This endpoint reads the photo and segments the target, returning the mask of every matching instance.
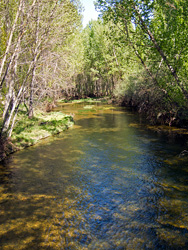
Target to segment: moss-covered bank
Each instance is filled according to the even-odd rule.
[[[18,117],[16,125],[13,131],[11,139],[6,139],[5,141],[1,141],[0,150],[0,161],[6,158],[9,154],[33,145],[37,143],[40,140],[45,138],[59,133],[69,128],[74,124],[73,117],[69,115],[66,115],[61,112],[55,112],[45,113],[41,111],[35,112],[33,119],[29,119],[26,115],[24,111],[20,111]]]

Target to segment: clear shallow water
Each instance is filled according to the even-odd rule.
[[[178,157],[179,153],[187,147],[181,140],[149,131],[139,124],[138,117],[124,110],[107,106],[97,106],[90,107],[83,104],[65,105],[59,108],[64,112],[75,113],[76,125],[65,133],[43,141],[38,145],[14,154],[9,160],[5,166],[0,166],[0,249],[123,249],[188,249],[188,160]]]

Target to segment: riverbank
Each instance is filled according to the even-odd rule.
[[[24,108],[19,110],[16,123],[12,134],[11,138],[1,139],[0,144],[0,161],[2,161],[10,154],[36,144],[41,140],[53,135],[57,134],[66,130],[74,124],[73,116],[65,114],[59,111],[54,111],[54,105],[49,103],[44,110],[43,106],[39,110],[35,110],[34,117],[29,120],[27,112]],[[72,100],[62,99],[57,102],[61,104],[66,103],[70,104],[87,102],[88,103],[106,103],[111,102],[109,97],[103,97],[99,98],[88,98],[84,99]]]
[[[26,111],[22,110],[19,111],[18,118],[14,129],[12,135],[12,137],[0,142],[0,162],[10,154],[30,146],[34,145],[44,138],[57,134],[71,127],[74,123],[72,115],[67,115],[59,111],[58,112],[51,109],[51,112],[45,112],[43,109],[35,111],[33,119],[29,119],[26,113]],[[90,110],[93,112],[96,108],[95,104],[101,103],[102,104],[114,104],[118,106],[122,106],[127,107],[131,109],[135,107],[127,103],[111,97],[103,97],[99,98],[89,98],[74,100],[69,100],[63,99],[58,101],[59,105],[71,105],[80,103],[85,103],[89,104],[85,106],[79,112],[86,114]],[[146,125],[144,121],[144,124],[130,124],[130,126],[138,127],[143,126],[147,129],[155,131],[158,133],[163,133],[168,134],[172,136],[176,135],[180,135],[188,136],[188,132],[187,128],[179,128],[175,126],[165,126],[165,124],[161,125],[160,123],[156,124],[152,122]],[[142,115],[144,114],[137,109],[133,109],[138,113]],[[147,117],[144,118],[148,121]],[[71,114],[75,112],[70,112]]]
[[[8,155],[15,152],[30,146],[34,145],[42,139],[52,136],[66,130],[74,124],[73,117],[70,115],[66,115],[61,112],[52,112],[48,113],[41,111],[36,111],[33,118],[31,119],[28,118],[25,111],[19,111],[17,122],[13,131],[11,139],[9,138],[4,141],[1,141],[0,150],[0,161],[4,160]]]
[[[188,129],[188,117],[187,106],[178,106],[177,103],[169,102],[166,101],[165,97],[156,94],[155,98],[148,95],[142,96],[141,97],[140,92],[129,95],[124,94],[126,95],[120,97],[116,97],[116,103],[121,106],[129,108],[135,111],[143,117],[143,118],[147,120],[150,125],[166,126],[173,127]]]

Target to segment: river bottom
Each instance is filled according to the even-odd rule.
[[[180,152],[185,148],[185,144],[173,141],[168,138],[147,130],[142,126],[132,126],[132,124],[139,124],[139,118],[131,113],[115,107],[95,105],[89,106],[85,104],[80,105],[58,107],[64,112],[75,113],[76,125],[67,132],[43,141],[40,144],[17,153],[10,157],[6,165],[0,167],[0,202],[1,206],[0,213],[0,243],[1,249],[116,249],[188,249],[188,171],[186,158],[178,157]]]

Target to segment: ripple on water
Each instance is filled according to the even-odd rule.
[[[89,108],[83,109],[77,105],[77,111],[72,104],[70,111],[67,104],[66,109],[69,113],[75,113],[76,127],[52,139],[46,140],[39,145],[15,154],[8,165],[0,167],[0,202],[1,206],[0,213],[0,243],[1,249],[105,249],[188,249],[188,181],[187,161],[177,157],[177,153],[182,151],[181,145],[168,143],[165,138],[145,130],[143,125],[138,123],[137,117],[118,109],[104,109],[99,106],[95,107],[92,103],[92,113]]]

